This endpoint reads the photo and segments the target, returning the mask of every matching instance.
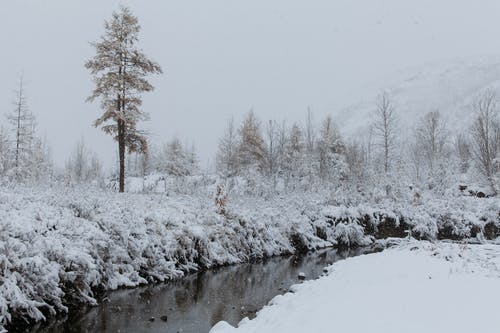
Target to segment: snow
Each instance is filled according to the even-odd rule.
[[[0,314],[0,330],[14,317],[40,321],[59,312],[66,312],[69,304],[97,304],[96,290],[110,290],[178,278],[190,271],[222,265],[244,262],[254,259],[329,246],[360,246],[372,244],[375,239],[393,236],[406,237],[406,228],[411,228],[414,236],[435,241],[443,227],[450,227],[450,234],[462,238],[476,237],[473,241],[482,242],[486,240],[481,232],[486,224],[500,226],[499,198],[476,198],[457,195],[443,198],[423,195],[421,203],[415,204],[403,194],[398,200],[367,201],[344,204],[342,198],[336,193],[337,202],[332,200],[332,193],[327,189],[318,188],[316,192],[290,192],[285,195],[273,194],[265,190],[265,183],[252,196],[240,186],[228,193],[226,215],[218,214],[214,198],[217,181],[186,178],[177,190],[166,193],[116,193],[91,187],[65,188],[56,184],[44,187],[0,186]],[[386,235],[387,229],[404,232],[398,235]],[[386,227],[391,220],[395,226]],[[474,235],[473,228],[480,234]]]
[[[496,320],[498,313],[497,301],[500,297],[500,245],[467,245],[408,241],[403,241],[399,246],[377,253],[352,258],[330,265],[328,274],[316,280],[293,286],[293,293],[277,296],[251,320],[243,319],[236,329],[224,322],[216,324],[210,333],[271,333],[334,332],[405,332],[409,333],[434,332],[498,332],[500,328]]]

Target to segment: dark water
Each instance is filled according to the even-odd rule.
[[[350,256],[358,255],[368,250],[352,250],[345,252],[339,252],[333,248],[301,255],[271,258],[261,262],[236,265],[192,274],[181,280],[131,289],[127,289],[110,292],[107,298],[110,300],[97,307],[84,308],[61,319],[33,327],[29,332],[168,332],[201,333],[208,332],[212,326],[220,320],[224,320],[235,326],[244,317],[254,318],[256,312],[269,302],[273,297],[284,292],[292,285],[300,282],[298,274],[304,271],[307,280],[321,276],[324,267],[334,262]]]

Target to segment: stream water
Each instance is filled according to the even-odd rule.
[[[324,267],[334,262],[350,256],[358,255],[369,250],[353,250],[341,252],[331,248],[305,254],[270,258],[263,261],[229,266],[191,274],[180,280],[131,289],[123,289],[110,292],[98,307],[87,307],[59,319],[33,327],[26,332],[131,332],[135,333],[146,332],[152,333],[159,332],[207,333],[217,321],[224,320],[235,326],[244,317],[254,318],[256,312],[264,306],[276,295],[285,293],[290,286],[300,282],[299,273],[304,272],[307,279],[315,279],[321,275]]]

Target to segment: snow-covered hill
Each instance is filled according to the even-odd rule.
[[[500,55],[496,56],[485,56],[433,63],[403,70],[378,80],[377,83],[369,84],[363,87],[358,91],[354,91],[343,100],[348,102],[339,107],[339,111],[336,115],[340,127],[345,135],[356,135],[366,130],[373,118],[377,96],[385,90],[392,98],[399,117],[401,130],[405,131],[412,128],[421,116],[430,111],[439,110],[445,119],[450,130],[454,132],[466,130],[470,125],[472,115],[471,104],[477,96],[487,89],[497,90],[500,98]]]

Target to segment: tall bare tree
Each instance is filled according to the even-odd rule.
[[[495,186],[494,179],[495,173],[500,172],[496,167],[495,160],[497,156],[500,156],[500,125],[499,112],[496,94],[490,90],[485,92],[474,101],[473,106],[475,114],[475,119],[471,129],[472,143],[472,151],[481,172],[489,182],[495,194],[498,190]]]
[[[232,117],[228,122],[224,135],[219,142],[218,150],[216,158],[216,165],[217,171],[221,173],[226,176],[234,176],[236,173],[238,168],[237,161],[237,152],[236,131],[234,125],[234,121]]]
[[[25,171],[26,164],[29,162],[30,150],[32,148],[35,124],[35,120],[33,115],[29,110],[24,90],[24,82],[22,74],[19,81],[19,86],[15,96],[14,109],[12,113],[8,115],[8,119],[12,127],[12,130],[14,134],[13,157],[13,165],[15,169],[15,173],[17,178],[21,177],[21,168]]]
[[[142,152],[147,151],[147,142],[144,132],[137,129],[137,123],[141,120],[146,120],[149,116],[140,108],[142,104],[141,93],[151,91],[155,88],[146,79],[147,74],[158,74],[162,73],[161,67],[155,62],[149,59],[136,45],[139,39],[140,26],[137,19],[128,8],[122,7],[119,12],[114,12],[110,21],[104,21],[105,33],[98,42],[92,43],[96,50],[96,55],[85,64],[93,76],[96,87],[87,101],[93,101],[100,97],[103,114],[93,123],[96,127],[100,126],[105,133],[113,135],[118,144],[119,156],[119,191],[124,192],[125,162],[125,152],[127,148],[131,152],[137,151]]]
[[[375,121],[373,125],[374,134],[378,137],[380,146],[382,147],[383,151],[384,169],[385,173],[388,173],[390,166],[390,159],[395,147],[396,134],[397,120],[395,110],[390,96],[385,92],[378,97],[378,99],[375,114]]]

